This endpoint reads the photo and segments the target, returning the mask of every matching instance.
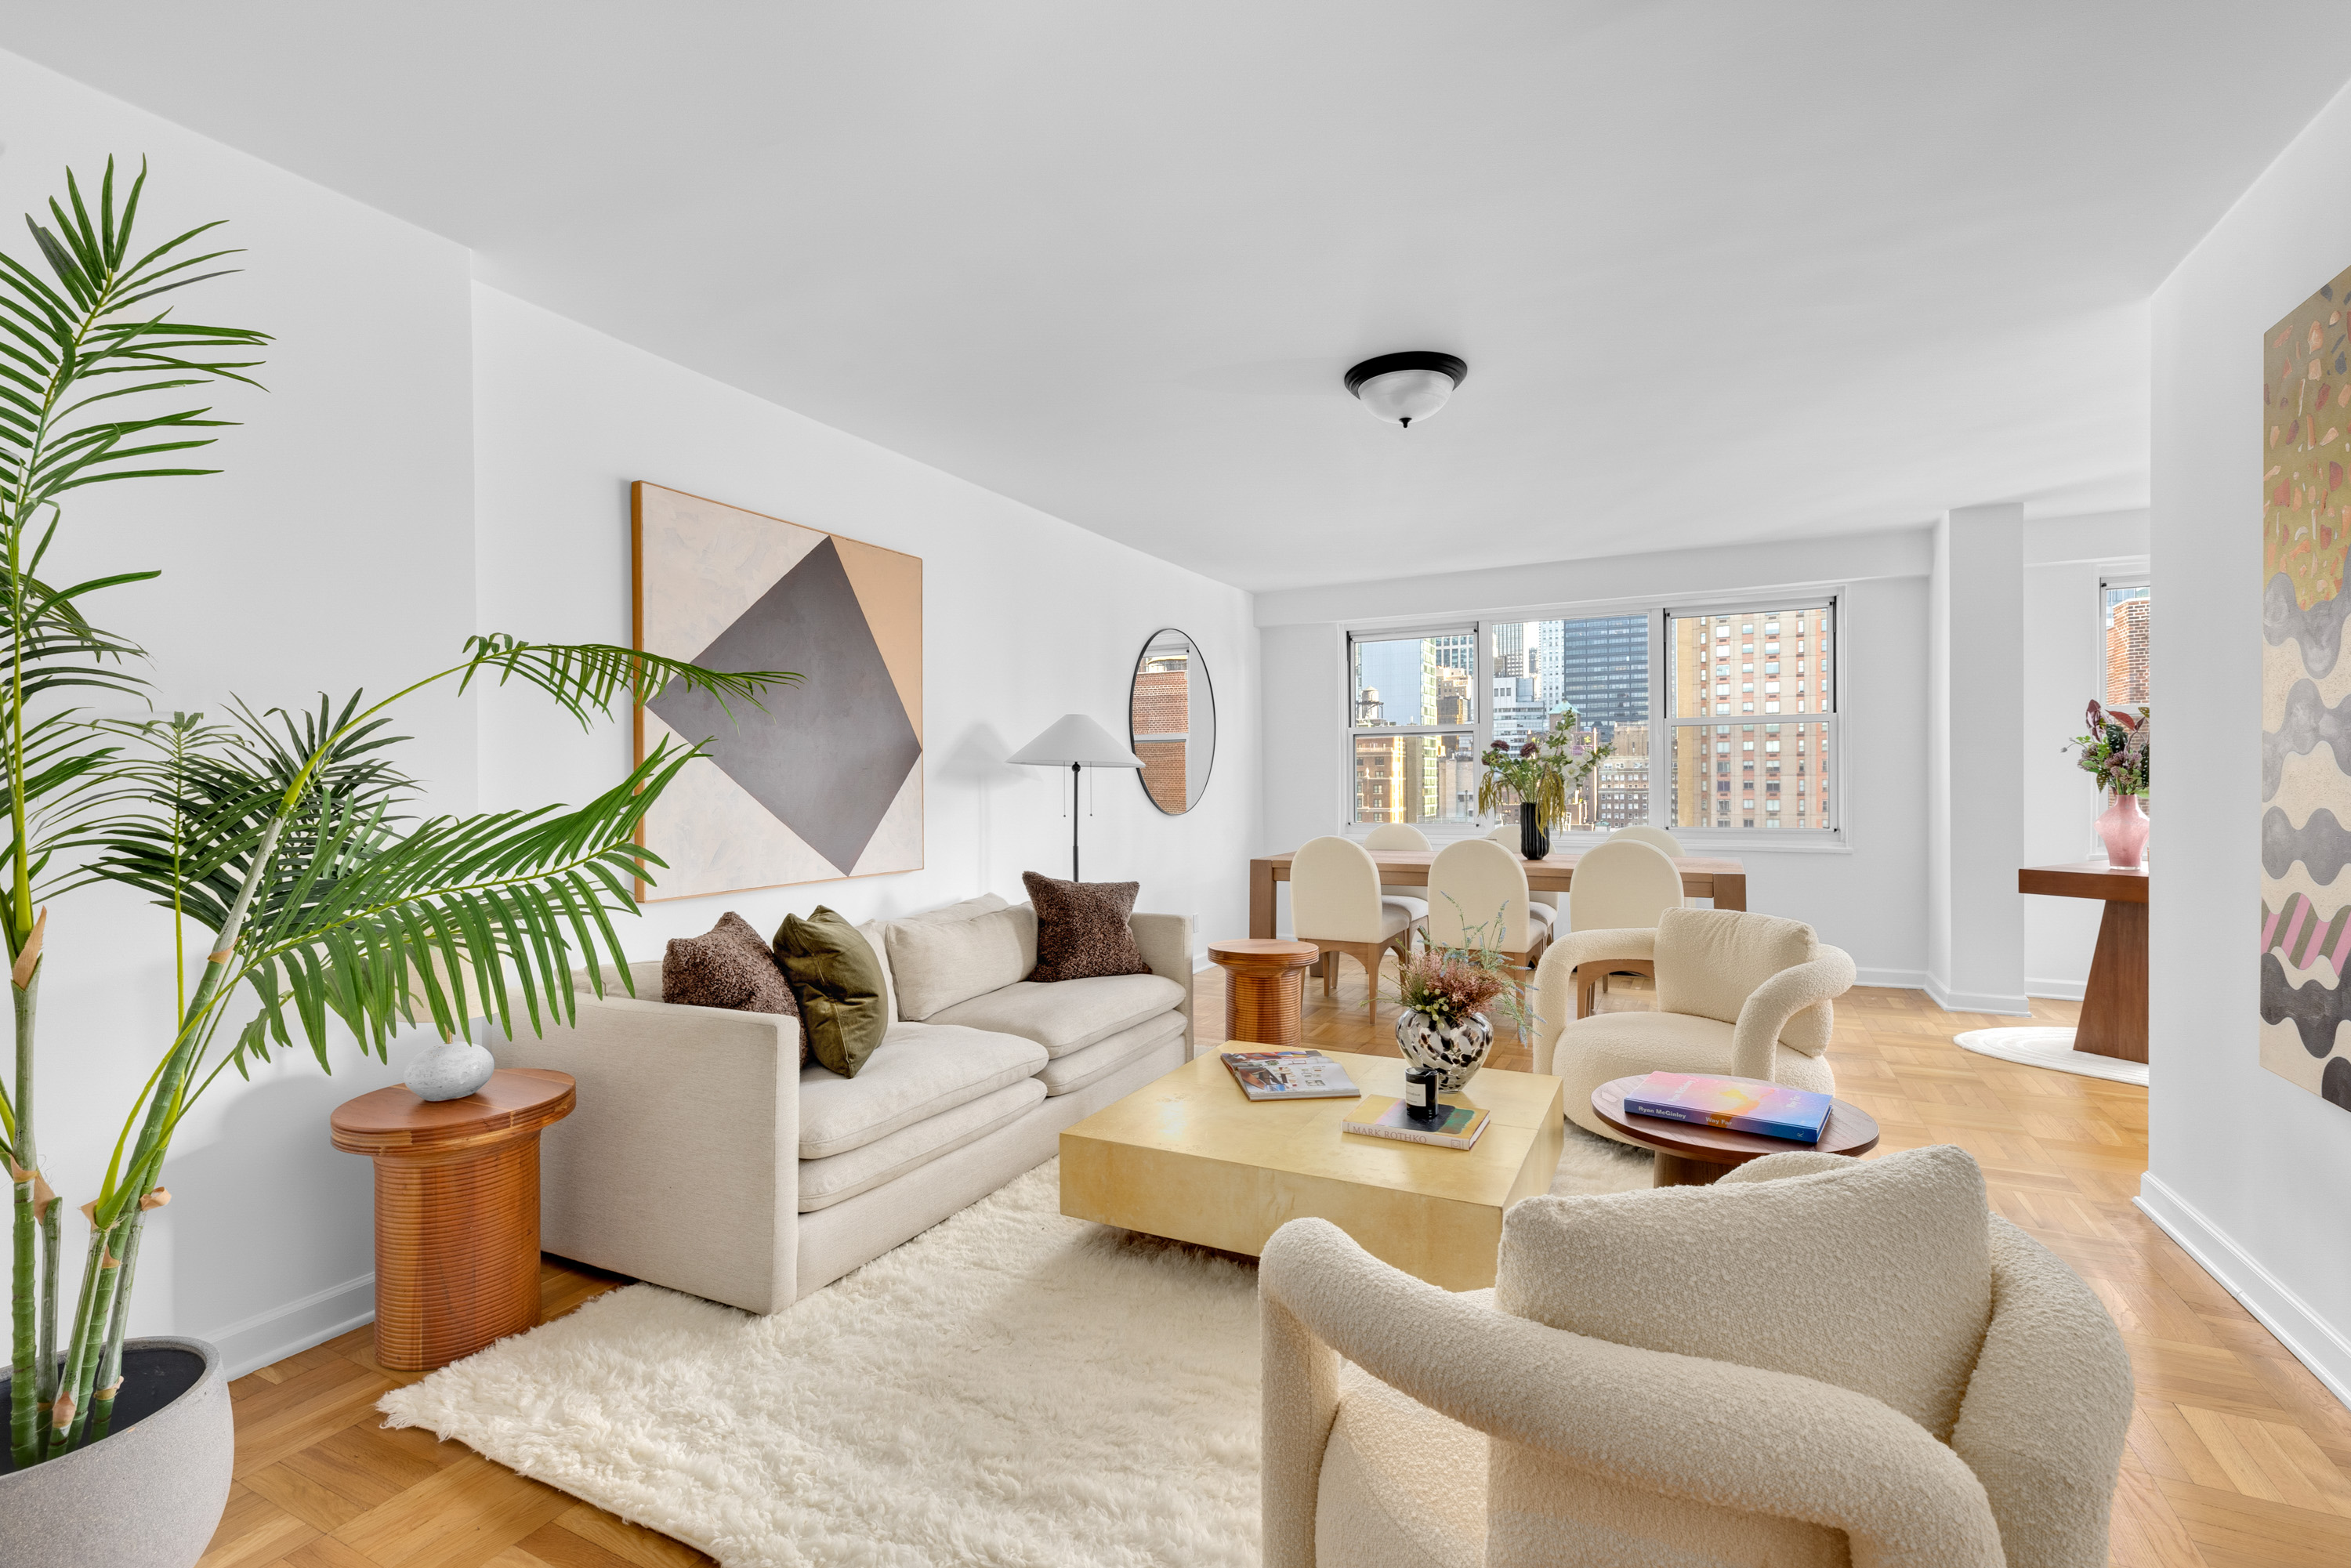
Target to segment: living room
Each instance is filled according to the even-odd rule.
[[[419,782],[394,826],[607,799],[664,738],[769,737],[771,789],[690,762],[617,837],[611,937],[639,967],[636,1000],[451,999],[377,1050],[340,1003],[226,1061],[251,987],[204,1016],[225,1030],[152,1187],[109,1164],[141,1135],[214,936],[119,856],[87,885],[28,877],[9,954],[38,973],[37,1107],[18,1046],[23,1318],[72,1368],[93,1225],[64,1210],[127,1200],[137,1290],[99,1320],[80,1388],[122,1343],[175,1336],[204,1344],[233,1455],[195,1552],[212,1564],[1375,1561],[1336,1516],[1366,1510],[1413,1542],[1381,1561],[1646,1561],[1621,1492],[1763,1520],[1785,1561],[2340,1563],[2351,1552],[2351,1268],[2332,1215],[2351,1170],[2351,1067],[2332,1045],[2341,949],[2325,847],[2284,855],[2331,794],[2325,459],[2304,495],[2291,453],[2342,437],[2271,415],[2350,373],[2282,339],[2351,262],[2330,175],[2351,149],[2350,71],[2277,41],[2332,14],[1959,7],[1929,18],[1716,5],[1093,13],[1057,5],[917,17],[727,7],[15,12],[0,37],[0,209],[110,230],[142,166],[141,243],[235,251],[157,303],[267,339],[136,406],[230,421],[154,466],[197,469],[55,496],[43,581],[139,574],[88,600],[138,684],[40,699],[112,726],[374,700],[473,665],[400,700],[383,755]],[[1802,923],[1805,954],[1850,956],[1824,1051],[1764,1047],[1871,1120],[1881,1181],[1957,1149],[1965,1173],[2109,1321],[2134,1380],[2088,1541],[2026,1549],[1949,1498],[2002,1486],[1834,1345],[1820,1364],[1747,1360],[1901,1422],[1952,1534],[1907,1537],[1847,1508],[1863,1461],[1799,1422],[1786,1474],[1710,1494],[1661,1457],[1579,1462],[1614,1490],[1583,1513],[1545,1491],[1541,1526],[1489,1522],[1535,1439],[1436,1427],[1433,1347],[1329,1428],[1439,1446],[1444,1496],[1403,1501],[1375,1445],[1299,1470],[1277,1409],[1272,1239],[1132,1205],[1241,1212],[1119,1145],[1098,1190],[1071,1128],[1172,1094],[1176,1075],[1265,1116],[1341,1112],[1249,1104],[1217,1059],[1226,1045],[1321,1050],[1362,1072],[1367,1102],[1416,1093],[1398,1031],[1407,955],[1444,946],[1436,857],[1499,841],[1520,927],[1544,925],[1491,1008],[1488,1087],[1563,1084],[1469,1273],[1417,1276],[1343,1206],[1291,1208],[1299,1280],[1404,1275],[1396,1320],[1468,1334],[1540,1215],[1625,1214],[1678,1155],[1595,1128],[1573,1031],[1676,1016],[1665,951],[1593,954],[1590,1018],[1569,963],[1579,860],[1627,825],[1666,830],[1677,914]],[[391,1166],[338,1113],[413,1091],[443,1033],[577,1094],[536,1134],[528,1333],[397,1365],[382,1354]],[[889,1025],[1002,1054],[954,1109],[972,1119],[886,1169],[902,1122],[812,1158],[836,1073],[801,977],[778,955],[794,1014],[674,1022],[664,955],[737,915],[762,944],[831,910],[884,959]],[[804,658],[709,662],[721,674],[788,669],[704,732],[631,698],[551,700],[528,655],[468,639],[658,653],[684,662],[788,570],[744,560],[829,541],[876,653],[856,672]],[[1364,943],[1299,904],[1293,856],[1343,840],[1374,865],[1373,904],[1408,915],[1368,987],[1359,955],[1328,947],[1268,981],[1234,956],[1250,941]],[[1131,883],[1129,998],[1098,1020],[1006,1020],[1006,990],[1045,1007],[1057,925]],[[2153,815],[2137,792],[2083,777],[2084,705],[2142,717],[2158,683],[2192,763],[2140,852],[2101,814]],[[77,1564],[66,1503],[9,1502],[121,1451],[148,1422],[0,1474],[0,1558]],[[1553,722],[1573,758],[1540,856],[1488,760]],[[1169,798],[1141,717],[1142,666],[1192,671],[1196,765]],[[882,788],[845,780],[833,734],[842,691],[904,716],[912,748]],[[743,801],[816,789],[850,846],[745,823]],[[1544,651],[1624,628],[1611,684],[1572,685]],[[2027,869],[2095,864],[2095,895],[2022,889]],[[2213,958],[2262,898],[2263,964]],[[1845,1168],[1724,1185],[1761,1206]],[[0,245],[40,287],[62,287],[32,234]],[[1690,1561],[1744,1562],[1737,1531],[1677,1540]],[[439,1212],[449,1258],[490,1245],[454,1207]],[[607,940],[583,925],[542,974],[585,966]],[[749,588],[715,610],[660,573]],[[1881,1280],[1856,1242],[1821,1266]],[[980,1352],[1025,1324],[1037,1359]]]

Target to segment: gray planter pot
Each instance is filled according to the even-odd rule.
[[[189,1568],[201,1558],[223,1513],[231,1482],[235,1443],[230,1396],[216,1347],[194,1339],[158,1337],[128,1340],[124,1353],[124,1383],[110,1433],[106,1439],[25,1471],[0,1471],[0,1563],[21,1568]],[[0,1413],[5,1413],[8,1379],[0,1376]],[[6,1465],[5,1442],[0,1440],[0,1465]]]

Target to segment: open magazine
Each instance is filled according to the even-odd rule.
[[[1224,1052],[1221,1057],[1249,1101],[1257,1101],[1360,1096],[1361,1092],[1340,1065],[1317,1051],[1279,1051],[1253,1052]]]

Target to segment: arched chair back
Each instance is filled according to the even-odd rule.
[[[1637,825],[1618,829],[1610,835],[1610,841],[1621,840],[1646,842],[1655,846],[1670,857],[1682,858],[1687,852],[1671,833],[1663,829],[1646,825]]]
[[[1681,873],[1665,852],[1645,839],[1614,837],[1583,854],[1575,867],[1569,893],[1570,929],[1576,931],[1628,928],[1655,928],[1663,912],[1684,906]]]
[[[1327,939],[1353,942],[1384,941],[1382,894],[1376,865],[1364,847],[1348,839],[1332,836],[1309,841],[1293,856],[1290,878],[1293,929],[1299,940]]]
[[[1442,946],[1463,946],[1469,928],[1484,925],[1486,945],[1507,953],[1524,955],[1537,947],[1539,928],[1529,914],[1529,885],[1520,858],[1489,838],[1458,841],[1438,852],[1432,865],[1426,929],[1430,942]]]
[[[1407,823],[1387,823],[1375,827],[1362,841],[1365,850],[1428,852],[1431,849],[1430,840],[1418,829]]]

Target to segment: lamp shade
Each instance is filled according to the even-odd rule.
[[[1013,764],[1062,767],[1082,766],[1141,768],[1145,765],[1133,751],[1086,715],[1067,714],[1007,760]]]

